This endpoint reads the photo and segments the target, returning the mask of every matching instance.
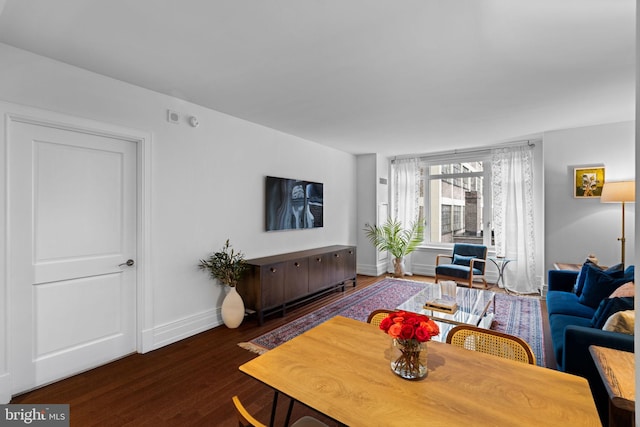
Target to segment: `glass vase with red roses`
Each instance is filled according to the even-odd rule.
[[[391,344],[391,361],[390,366],[392,371],[399,376],[406,379],[420,379],[427,376],[427,342],[440,333],[438,325],[426,315],[403,311],[390,312],[380,323],[380,329],[387,333],[392,339]]]

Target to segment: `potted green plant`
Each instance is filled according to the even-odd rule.
[[[223,322],[230,328],[236,328],[241,324],[245,313],[243,300],[236,290],[236,287],[243,275],[248,270],[248,265],[245,260],[243,253],[232,248],[228,238],[221,250],[213,253],[206,259],[201,259],[199,265],[199,269],[208,271],[212,279],[216,279],[221,283],[229,287],[229,290],[222,304],[221,311]]]
[[[392,255],[393,259],[395,277],[402,277],[405,275],[404,264],[404,257],[414,251],[422,241],[424,229],[423,221],[419,220],[412,222],[407,229],[403,228],[401,222],[396,219],[388,218],[384,224],[380,226],[374,225],[367,225],[364,230],[367,236],[372,243],[380,252],[387,251]]]

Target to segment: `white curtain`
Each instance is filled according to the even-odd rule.
[[[392,202],[392,218],[398,219],[405,228],[409,227],[412,223],[418,219],[419,211],[419,192],[421,180],[420,161],[418,158],[407,158],[405,159],[397,159],[392,162],[392,177],[393,181]],[[411,274],[412,269],[411,254],[405,258],[405,268],[407,273]],[[386,218],[381,218],[381,222],[386,220]]]
[[[504,284],[506,289],[520,293],[532,293],[539,292],[535,277],[535,245],[533,191],[533,164],[532,146],[527,145],[517,147],[501,148],[492,150],[493,219],[494,225],[496,255],[505,257],[513,260],[505,270]]]

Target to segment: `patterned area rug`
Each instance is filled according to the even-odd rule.
[[[387,278],[375,284],[347,296],[324,307],[253,339],[249,342],[239,343],[242,348],[261,354],[283,343],[333,317],[339,315],[362,321],[366,321],[370,312],[380,308],[394,308],[407,300],[424,288],[425,283],[398,279]],[[537,297],[525,297],[513,296],[496,293],[494,320],[491,329],[520,337],[529,343],[536,357],[538,365],[545,366],[542,321],[540,302]]]

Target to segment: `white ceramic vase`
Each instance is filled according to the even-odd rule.
[[[229,328],[238,328],[244,319],[245,311],[244,304],[242,298],[237,291],[235,287],[229,287],[228,292],[222,303],[221,312],[222,319],[225,325]]]

